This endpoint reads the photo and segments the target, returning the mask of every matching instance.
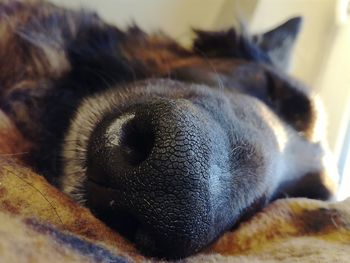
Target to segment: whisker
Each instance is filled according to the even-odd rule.
[[[94,74],[102,80],[107,87],[110,87],[114,85],[110,82],[112,80],[113,80],[111,76],[105,75],[106,76],[102,75],[105,73],[103,71],[99,71],[95,69],[89,68],[85,68],[83,69],[89,72]],[[111,79],[108,81],[106,77],[108,77]]]
[[[33,189],[42,196],[45,201],[46,199],[46,201],[49,205],[59,220],[62,225],[63,225],[63,222],[61,218],[58,213],[56,208],[51,202],[39,189],[29,182],[21,177],[17,174],[13,172],[5,166],[2,167],[9,173],[13,175],[26,184]]]
[[[0,153],[1,158],[2,157],[13,156],[18,156],[27,154],[30,152],[19,152],[15,153]]]
[[[216,79],[217,84],[218,82],[218,87],[222,90],[224,90],[224,85],[222,80],[216,68],[212,62],[205,53],[198,49],[199,48],[194,48],[197,53],[198,51],[200,55],[204,60],[210,67],[213,71],[215,75]]]
[[[247,148],[241,145],[239,145],[235,147],[231,150],[231,152],[229,153],[234,154],[237,150],[241,149],[246,150]]]

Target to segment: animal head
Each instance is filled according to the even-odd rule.
[[[1,92],[1,107],[15,122],[24,135],[34,146],[27,162],[73,198],[90,209],[98,217],[132,241],[147,255],[169,258],[181,258],[192,254],[207,246],[240,221],[273,200],[286,195],[325,199],[331,196],[332,188],[325,180],[326,172],[323,160],[325,152],[314,130],[318,122],[316,102],[310,90],[289,77],[285,73],[301,22],[301,18],[294,18],[267,33],[250,37],[240,35],[233,29],[217,32],[197,31],[192,48],[187,49],[165,36],[146,34],[136,26],[124,31],[103,22],[95,15],[88,12],[67,11],[48,4],[42,5],[10,2],[1,6],[1,11],[12,24],[4,26],[2,46],[12,45],[11,52],[0,51],[0,59],[11,56],[11,63],[1,65],[1,69],[12,68],[0,74],[3,85]]]

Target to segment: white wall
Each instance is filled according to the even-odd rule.
[[[325,104],[328,115],[329,123],[329,139],[333,144],[333,148],[336,154],[340,153],[343,144],[344,134],[349,120],[350,102],[350,22],[338,27],[334,36],[334,40],[321,69],[321,73],[316,83],[317,83],[320,88],[320,93]]]
[[[151,31],[162,30],[177,40],[184,44],[188,44],[192,36],[191,28],[197,28],[213,29],[219,15],[222,11],[223,4],[227,1],[224,0],[50,0],[58,4],[76,8],[85,7],[96,11],[107,21],[121,27],[125,27],[135,22],[144,30],[149,32]]]
[[[321,64],[324,58],[325,53],[328,51],[331,39],[330,36],[333,28],[334,20],[335,0],[260,0],[255,11],[250,27],[251,31],[263,31],[273,27],[279,24],[286,19],[296,16],[302,16],[304,19],[303,27],[294,53],[294,63],[291,74],[309,85],[313,86],[319,72]]]

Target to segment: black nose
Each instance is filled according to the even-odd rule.
[[[221,232],[220,224],[225,224],[215,200],[219,197],[221,188],[218,184],[222,168],[220,163],[227,144],[225,136],[213,123],[208,114],[186,100],[172,100],[158,99],[146,104],[133,106],[122,114],[116,113],[106,117],[93,132],[88,152],[87,175],[87,203],[98,216],[136,243],[139,249],[148,255],[169,258],[179,258],[192,254],[210,243],[218,234],[211,226],[216,225]]]

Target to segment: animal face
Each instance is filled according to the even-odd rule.
[[[327,200],[332,194],[333,186],[326,181],[327,171],[324,161],[325,151],[320,137],[315,133],[318,122],[316,102],[310,91],[283,73],[301,22],[300,18],[296,18],[265,34],[249,38],[240,36],[232,29],[220,32],[199,31],[191,49],[186,49],[164,36],[146,34],[136,27],[123,31],[100,20],[96,15],[86,12],[68,11],[49,4],[26,3],[12,1],[0,5],[1,35],[0,62],[0,80],[0,106],[11,118],[32,146],[26,162],[63,191],[88,208],[99,218],[134,242],[141,251],[148,255],[169,258],[181,258],[192,254],[207,246],[236,224],[274,199],[286,196],[302,196]]]

